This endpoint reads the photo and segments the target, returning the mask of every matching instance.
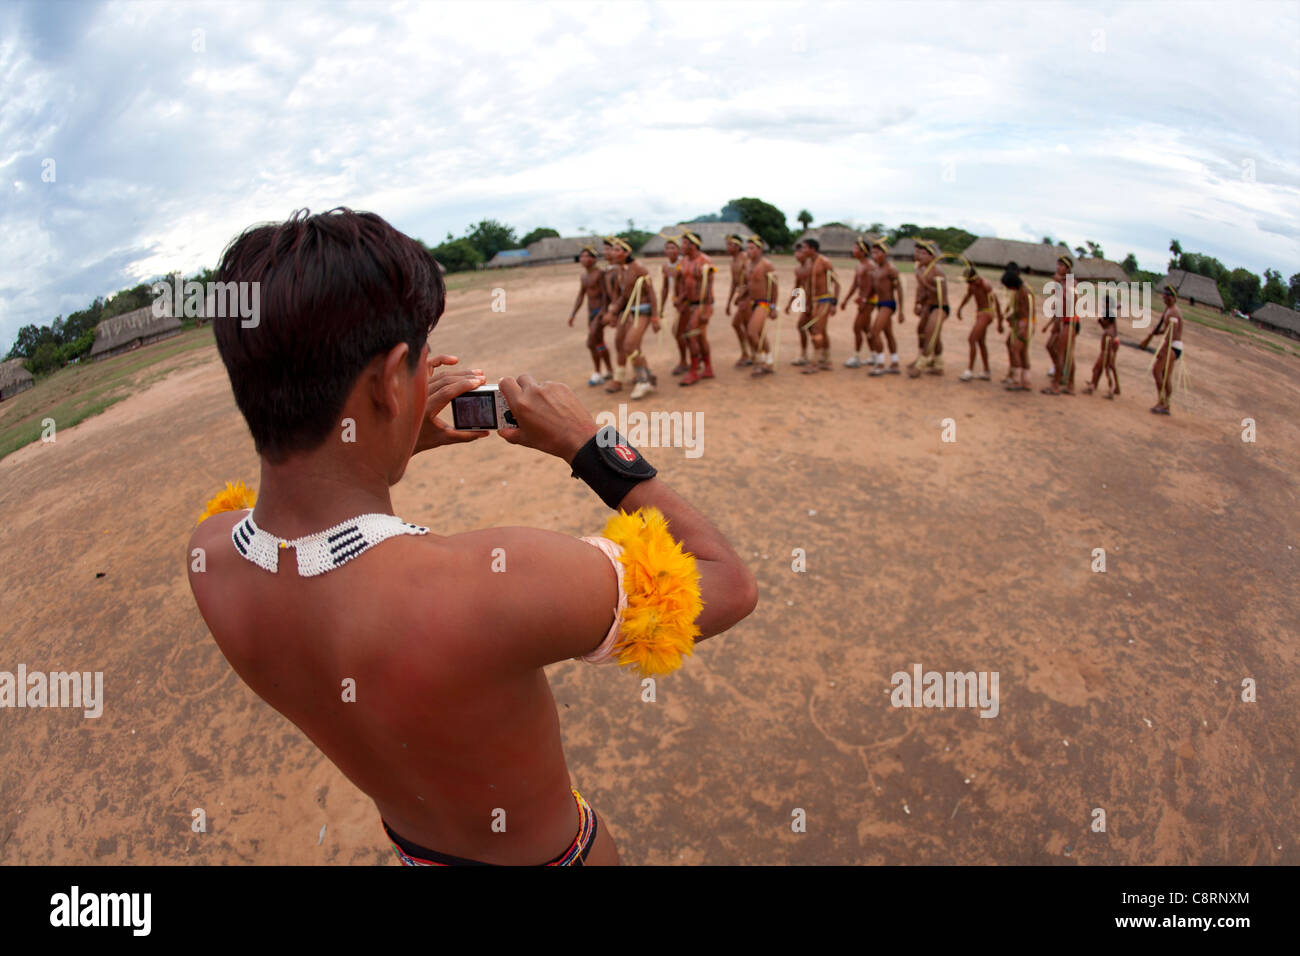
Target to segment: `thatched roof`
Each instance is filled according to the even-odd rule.
[[[912,260],[916,245],[915,238],[911,237],[906,237],[889,246],[889,254],[891,258],[906,259]],[[927,239],[933,242],[938,246],[938,241],[925,236],[920,236],[921,239]]]
[[[1251,314],[1251,319],[1263,325],[1286,330],[1294,334],[1300,334],[1300,311],[1275,303],[1268,303]]]
[[[90,353],[92,357],[105,352],[114,350],[135,340],[181,329],[181,322],[173,316],[154,316],[152,304],[102,321],[96,326],[94,343]]]
[[[1021,269],[1049,275],[1055,272],[1057,259],[1063,253],[1075,259],[1075,253],[1063,244],[1053,246],[1041,243],[1002,239],[994,237],[980,237],[963,251],[964,257],[977,266],[1003,268],[1010,262],[1015,262]],[[1120,269],[1120,278],[1127,279]]]
[[[796,241],[811,238],[816,239],[820,246],[820,251],[826,254],[843,255],[851,255],[858,237],[862,236],[869,242],[879,237],[874,233],[861,232],[842,226],[826,226],[806,230]]]
[[[13,359],[0,364],[0,390],[8,389],[13,386],[25,383],[32,383],[34,379],[31,373],[25,368],[21,359]]]
[[[683,231],[689,230],[699,235],[703,243],[702,250],[707,253],[726,253],[725,235],[735,233],[747,238],[754,232],[742,223],[736,222],[697,222],[683,224],[669,225],[662,228],[659,234],[653,237],[642,246],[638,254],[643,256],[664,255],[665,236],[680,236]]]
[[[527,249],[500,250],[485,264],[485,268],[495,268],[526,265],[530,263]]]
[[[1082,280],[1108,282],[1128,282],[1129,278],[1120,265],[1110,260],[1095,258],[1080,258],[1075,261],[1073,272],[1077,280]]]
[[[574,237],[547,237],[535,241],[527,247],[530,264],[553,262],[574,261],[584,245],[593,245],[599,257],[602,251],[603,238],[595,236],[576,236]]]
[[[512,266],[549,264],[575,261],[583,246],[589,244],[594,246],[599,257],[604,237],[594,236],[578,236],[576,237],[546,237],[535,241],[522,250],[504,250],[498,253],[487,263],[486,268],[495,268]]]
[[[1216,283],[1212,278],[1181,270],[1171,270],[1158,286],[1157,293],[1167,284],[1172,285],[1180,298],[1189,300],[1199,304],[1209,305],[1220,310],[1224,310],[1224,304]]]

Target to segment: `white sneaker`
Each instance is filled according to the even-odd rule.
[[[990,372],[985,371],[975,376],[980,380],[987,381],[991,381],[991,376]]]
[[[588,386],[595,387],[604,384],[606,380],[605,376],[599,373],[594,373],[587,382]]]
[[[648,381],[640,381],[635,384],[629,397],[633,400],[638,400],[644,397],[654,391],[654,386]]]
[[[860,360],[856,355],[852,356],[844,362],[844,366],[848,368],[856,368],[861,367],[863,363]]]
[[[963,382],[967,382],[971,381],[974,377],[973,373],[968,369],[963,372],[959,378],[959,380]]]

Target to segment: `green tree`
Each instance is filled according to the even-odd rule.
[[[1138,262],[1135,255],[1130,251],[1121,262],[1121,266],[1127,275],[1132,278],[1139,268]]]
[[[493,219],[485,219],[469,227],[464,238],[477,249],[483,261],[487,261],[494,257],[497,252],[518,247],[514,229]],[[450,271],[451,266],[444,262]]]
[[[1042,236],[1041,244],[1052,246],[1056,245],[1053,241],[1050,236]]]
[[[1225,300],[1225,305],[1230,309],[1237,309],[1248,314],[1253,312],[1263,304],[1260,298],[1260,277],[1243,268],[1238,268],[1231,271],[1224,282],[1220,284],[1220,291]]]
[[[1084,258],[1087,254],[1087,250],[1084,246],[1080,245],[1073,248],[1077,258]]]
[[[526,247],[541,239],[551,237],[560,237],[560,233],[551,228],[539,227],[532,230],[519,240],[519,247]]]
[[[787,226],[785,214],[776,207],[758,198],[748,197],[729,201],[727,208],[734,208],[742,223],[762,238],[770,249],[783,249],[789,247],[792,241],[791,233]]]
[[[872,234],[879,236],[883,236],[886,232],[886,228],[884,224],[879,222],[872,222],[868,231]]]
[[[655,233],[637,228],[633,219],[629,218],[626,222],[626,228],[615,235],[627,242],[634,252],[638,251]]]
[[[1280,305],[1289,306],[1289,288],[1283,284],[1280,272],[1273,269],[1266,269],[1264,275],[1264,283],[1261,295],[1263,303],[1273,302]]]
[[[15,341],[6,359],[18,358],[31,359],[42,342],[49,338],[49,329],[31,324],[21,327]]]
[[[1177,239],[1171,239],[1169,249],[1172,255],[1168,266],[1169,270],[1179,269],[1183,268],[1182,264],[1183,252],[1181,245]]]
[[[1289,281],[1290,303],[1292,308],[1300,307],[1300,272],[1291,276]]]
[[[127,313],[151,304],[153,299],[149,284],[142,283],[132,288],[119,291],[103,306],[100,316],[100,320]]]
[[[1095,258],[1101,259],[1105,258],[1102,247],[1097,243],[1091,240],[1085,240],[1085,244],[1089,251],[1089,255]]]
[[[85,332],[77,338],[66,342],[59,347],[57,357],[59,366],[63,366],[89,353],[93,345],[95,336],[93,329]]]
[[[54,370],[59,367],[58,354],[59,347],[51,340],[43,341],[36,349],[34,353],[25,364],[29,371],[34,375],[40,375]]]
[[[435,259],[445,267],[449,273],[472,270],[476,268],[485,261],[482,252],[466,238],[451,239],[429,250]]]
[[[806,232],[814,218],[808,210],[802,209],[795,218],[800,223],[803,230]]]

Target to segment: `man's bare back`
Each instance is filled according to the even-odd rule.
[[[614,571],[619,546],[604,538],[594,543],[541,529],[502,527],[443,537],[394,519],[390,492],[414,454],[487,438],[487,431],[455,431],[438,417],[453,398],[486,383],[478,369],[454,369],[456,356],[431,356],[425,339],[445,307],[445,289],[429,251],[371,214],[338,211],[251,229],[229,246],[217,271],[221,281],[260,281],[275,305],[256,330],[218,324],[217,344],[262,463],[256,509],[209,516],[194,532],[190,546],[205,553],[205,568],[188,576],[196,603],[223,654],[251,689],[294,723],[373,801],[393,837],[428,850],[423,860],[446,856],[484,863],[618,862],[610,832],[571,787],[545,665],[582,656],[609,657],[621,638],[619,601],[631,585]],[[703,607],[690,625],[694,643],[727,628],[751,611],[757,594],[753,577],[714,526],[649,471],[631,477],[597,450],[608,446],[620,461],[639,460],[628,445],[599,445],[595,421],[567,387],[521,375],[499,383],[519,427],[498,431],[498,439],[542,452],[532,467],[573,469],[611,508],[667,520],[660,528],[686,551]],[[291,352],[315,335],[316,383],[282,375]],[[297,561],[314,543],[330,556],[300,576]],[[392,537],[367,538],[350,525],[401,529]],[[367,278],[374,261],[397,280],[380,287]],[[318,285],[329,275],[331,309],[321,312]],[[284,263],[268,266],[268,247],[288,248]],[[231,539],[237,523],[263,551]]]

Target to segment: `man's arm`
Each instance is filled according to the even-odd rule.
[[[519,551],[520,557],[502,577],[502,597],[514,626],[527,632],[546,663],[589,653],[600,644],[609,628],[617,598],[612,564],[598,549],[576,539],[528,529],[499,529],[490,533],[505,541],[507,562]],[[704,608],[697,622],[703,638],[723,632],[748,615],[758,602],[755,578],[718,529],[658,477],[636,484],[618,505],[627,513],[643,507],[655,507],[666,517],[673,537],[695,558]],[[534,448],[568,463],[597,430],[596,423],[570,389],[561,383],[538,383],[528,375],[503,379],[499,385],[521,427],[498,432],[508,442]],[[516,608],[520,619],[515,620],[511,607]]]
[[[861,275],[860,271],[855,270],[853,278],[849,287],[845,293],[840,306],[840,311],[844,311],[847,307],[849,299],[852,297],[854,291],[858,288]]]
[[[587,289],[580,278],[578,294],[574,304],[568,324],[572,326],[573,322],[585,296],[587,295]]]
[[[966,293],[955,311],[957,319],[961,321],[961,310],[969,300],[973,297],[974,293],[972,285],[968,283],[966,287]]]

